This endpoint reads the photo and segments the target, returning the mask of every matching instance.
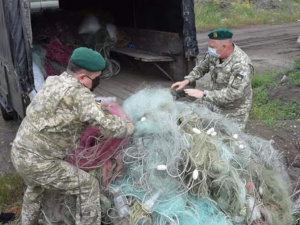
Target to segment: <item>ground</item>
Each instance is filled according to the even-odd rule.
[[[274,147],[282,152],[288,167],[289,166],[300,168],[300,119],[296,120],[290,120],[280,121],[272,127],[269,127],[262,123],[257,121],[250,120],[247,125],[246,130],[249,133],[266,139],[272,142]],[[277,88],[269,92],[269,97],[272,101],[276,99],[284,102],[295,101],[299,101],[300,91],[300,87],[298,86],[284,84],[286,85],[281,85]]]
[[[233,29],[235,43],[241,47],[250,57],[254,63],[256,76],[266,71],[276,71],[280,72],[291,66],[296,58],[300,56],[300,44],[296,42],[300,31],[300,23],[294,23],[292,24],[266,26],[256,26],[239,29]],[[264,127],[264,124],[258,121],[249,121],[246,132],[266,139],[272,141],[274,147],[282,152],[288,167],[291,176],[295,179],[299,179],[300,169],[300,119],[292,121],[283,121],[273,128]],[[6,172],[13,171],[9,153],[11,146],[10,144],[13,140],[19,125],[17,121],[4,122],[3,120],[0,120],[0,153],[2,157],[0,159],[0,174]],[[269,94],[274,99],[278,98],[287,100],[292,99],[299,101],[300,91],[300,87],[287,87],[283,86],[275,91]],[[198,39],[200,54],[205,54],[207,47],[207,32],[198,33]]]
[[[13,168],[11,162],[10,158],[10,154],[11,142],[13,141],[19,126],[19,121],[5,121],[2,119],[0,119],[0,156],[1,154],[0,161],[0,177],[3,173],[12,171]]]
[[[299,168],[300,170],[300,119],[296,120],[292,120],[278,122],[278,125],[275,127],[268,127],[261,122],[257,121],[250,120],[247,125],[246,132],[251,134],[255,136],[261,137],[268,140],[272,143],[273,147],[277,149],[282,152],[282,155],[287,166],[292,169],[292,167]]]

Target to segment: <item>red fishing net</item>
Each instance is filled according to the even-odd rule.
[[[119,172],[122,168],[122,161],[119,155],[119,150],[121,150],[123,146],[127,144],[130,138],[116,138],[104,137],[101,132],[99,128],[95,126],[89,126],[83,133],[80,139],[78,147],[72,150],[70,156],[65,160],[77,167],[86,171],[101,167],[102,183],[103,186],[107,186],[109,183],[113,175]],[[122,117],[126,119],[125,115],[120,108],[117,102],[109,102],[101,105],[104,107],[111,113],[117,116]]]

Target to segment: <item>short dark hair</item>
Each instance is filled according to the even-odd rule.
[[[81,70],[83,69],[79,67],[70,61],[68,63],[67,70],[72,71],[70,72],[76,73],[80,71]]]

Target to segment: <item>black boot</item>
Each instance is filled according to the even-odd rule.
[[[8,222],[14,220],[15,216],[15,214],[13,213],[1,213],[0,216],[0,222],[3,223],[3,224]]]

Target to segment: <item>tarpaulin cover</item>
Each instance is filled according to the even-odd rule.
[[[183,30],[184,40],[185,56],[188,60],[189,59],[198,55],[198,48],[196,36],[195,20],[194,7],[194,0],[186,0],[184,1],[183,2],[183,15],[184,21]]]
[[[24,29],[28,28],[30,32],[30,30],[27,25],[31,25],[27,17],[30,12],[28,1],[20,0],[16,1],[8,0],[2,0],[4,9],[5,16],[9,37],[11,52],[13,60],[14,68],[15,68],[18,80],[17,80],[19,91],[22,93],[26,93],[30,92],[33,88],[33,80],[31,60],[31,55],[29,47],[29,41],[27,36],[30,36]],[[25,32],[27,35],[25,36]]]

